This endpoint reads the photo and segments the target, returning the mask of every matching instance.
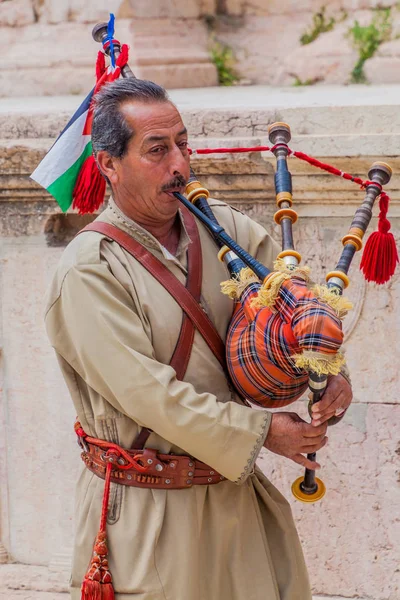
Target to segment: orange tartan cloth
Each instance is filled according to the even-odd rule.
[[[257,296],[261,283],[252,283],[244,290],[238,303],[228,331],[226,343],[228,368],[233,382],[240,393],[252,402],[267,408],[282,407],[296,400],[307,388],[308,372],[296,366],[294,356],[306,351],[317,352],[328,357],[336,355],[343,341],[342,323],[331,307],[315,297],[313,293],[302,279],[292,278],[282,284],[274,309],[252,307],[252,300]]]

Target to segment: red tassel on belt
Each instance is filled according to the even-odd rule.
[[[108,461],[107,465],[101,518],[99,531],[94,544],[92,557],[83,581],[81,591],[81,600],[114,600],[115,596],[112,582],[112,578],[108,563],[108,551],[106,535],[106,527],[109,497],[110,493],[110,480],[112,467],[112,463]]]

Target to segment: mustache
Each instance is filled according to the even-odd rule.
[[[170,182],[162,186],[161,190],[164,191],[169,191],[169,190],[186,186],[187,182],[186,178],[179,174],[174,177]]]

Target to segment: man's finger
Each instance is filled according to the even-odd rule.
[[[324,411],[314,411],[312,414],[312,424],[314,427],[318,427],[329,419],[337,413],[346,410],[350,402],[347,402],[344,394],[342,394]]]
[[[323,443],[326,438],[326,432],[324,432],[324,434],[314,438],[303,438],[299,444],[298,446],[299,450],[301,448],[300,452],[303,453],[306,451],[302,449],[304,448],[308,448],[312,447],[317,449],[320,448],[322,443]]]
[[[323,411],[328,408],[331,404],[341,392],[341,389],[337,390],[327,387],[321,399],[316,403],[312,405],[312,412],[317,411]]]
[[[311,470],[317,470],[321,468],[320,464],[314,461],[311,461],[301,454],[298,454],[291,457],[293,461]]]
[[[332,410],[333,407],[338,408],[343,405],[346,401],[346,395],[344,391],[342,391],[333,398],[329,405],[326,406],[322,405],[322,401],[321,401],[312,406],[312,412],[313,416],[316,414],[323,414],[328,411]]]
[[[313,423],[310,424],[306,423],[302,430],[303,437],[310,438],[315,438],[321,436],[323,437],[325,434],[327,429],[326,425],[322,424],[321,424],[317,426]]]
[[[328,410],[330,410],[333,405],[337,404],[340,399],[344,399],[344,395],[342,391],[337,394],[329,394],[329,396],[318,402],[313,405],[311,410],[313,417],[317,414],[322,414]]]
[[[304,445],[300,450],[302,454],[309,454],[314,452],[318,452],[320,450],[326,445],[328,441],[328,437],[324,437],[319,443],[315,443],[307,445]]]
[[[328,408],[333,402],[335,402],[342,393],[346,399],[346,408],[351,403],[352,397],[352,390],[350,385],[347,381],[343,376],[339,374],[337,376],[330,378],[324,394],[322,398],[319,402],[314,405],[313,410],[316,410],[318,412],[322,412]]]

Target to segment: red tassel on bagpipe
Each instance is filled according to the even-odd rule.
[[[81,587],[81,600],[115,600],[115,595],[108,563],[108,552],[106,534],[106,525],[110,488],[110,481],[112,464],[108,461],[107,466],[101,519],[99,531],[94,544],[92,557]]]
[[[391,225],[386,216],[388,211],[389,201],[388,195],[384,192],[382,192],[379,203],[380,211],[378,223],[378,231],[374,232],[369,236],[364,249],[360,267],[367,281],[372,281],[378,284],[386,283],[390,279],[394,273],[399,259],[395,241],[393,234],[389,232]]]
[[[97,166],[93,155],[90,155],[84,162],[79,173],[73,192],[73,208],[77,209],[80,214],[94,213],[101,206],[104,200],[106,187],[106,182],[104,178],[101,174]]]

